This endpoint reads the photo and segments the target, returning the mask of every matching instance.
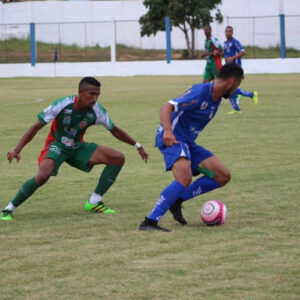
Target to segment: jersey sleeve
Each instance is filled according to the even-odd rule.
[[[237,40],[235,40],[234,43],[235,48],[236,48],[238,53],[242,51],[244,51],[243,47],[239,41]]]
[[[74,98],[74,96],[70,96],[70,97],[59,98],[51,104],[45,109],[37,115],[37,117],[44,125],[47,124],[57,117],[56,116],[60,113],[60,111],[63,109],[68,105],[73,102]]]
[[[183,94],[169,101],[168,102],[174,106],[174,108],[175,112],[180,111],[186,110],[190,110],[192,109],[199,104],[201,97],[201,91],[203,90],[196,85],[189,89]]]
[[[102,125],[108,130],[112,130],[114,127],[114,123],[110,118],[105,108],[97,102],[94,106],[93,108],[96,115],[96,120],[95,124],[98,125]]]

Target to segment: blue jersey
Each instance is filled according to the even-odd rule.
[[[195,145],[195,141],[198,135],[214,117],[222,100],[222,96],[215,102],[212,98],[213,82],[209,82],[207,83],[202,83],[194,85],[182,95],[169,101],[175,107],[175,111],[171,114],[171,121],[173,133],[176,138],[176,140],[184,142],[190,146]],[[164,130],[161,123],[157,130],[155,147],[159,147],[163,146],[163,136]]]
[[[244,51],[243,47],[239,41],[237,39],[233,38],[229,41],[225,41],[224,44],[224,53],[225,61],[227,57],[231,57],[236,55],[237,54],[242,51]],[[241,66],[241,58],[238,58],[231,62],[238,64],[237,65]]]

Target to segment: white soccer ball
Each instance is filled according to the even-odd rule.
[[[204,203],[204,204],[201,209],[201,218],[206,225],[221,225],[225,222],[227,215],[227,209],[224,203],[218,200],[211,200]]]

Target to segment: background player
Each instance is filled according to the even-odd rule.
[[[164,156],[166,171],[173,170],[174,181],[162,191],[158,200],[152,211],[139,226],[139,230],[148,230],[171,231],[162,227],[158,226],[158,222],[162,217],[170,208],[175,220],[182,224],[186,224],[181,211],[181,202],[223,186],[230,180],[230,172],[224,164],[211,152],[203,147],[196,144],[195,141],[198,135],[214,117],[217,111],[223,97],[228,98],[236,89],[240,85],[243,78],[243,72],[242,68],[235,64],[225,64],[221,69],[216,80],[212,82],[196,84],[180,96],[164,104],[160,111],[161,124],[158,128],[156,136],[156,145]],[[198,175],[203,172],[205,175],[198,178],[192,183],[192,175]]]
[[[46,140],[45,145],[38,159],[39,167],[37,175],[24,183],[16,195],[2,212],[1,219],[7,221],[12,220],[12,215],[16,208],[20,205],[29,197],[41,186],[47,182],[51,175],[57,175],[59,167],[63,162],[67,162],[71,166],[86,172],[90,171],[94,165],[101,164],[107,165],[104,169],[94,192],[86,203],[84,208],[88,211],[101,213],[105,214],[110,213],[115,213],[115,211],[106,207],[102,201],[102,197],[114,182],[120,171],[124,163],[125,159],[124,155],[120,152],[110,148],[92,143],[88,143],[84,142],[83,138],[87,128],[93,125],[103,125],[116,138],[137,148],[139,154],[144,161],[147,161],[148,155],[140,144],[135,141],[130,135],[120,128],[115,125],[102,105],[97,102],[100,92],[100,88],[101,84],[94,77],[84,77],[79,84],[79,92],[78,96],[70,96],[58,99],[54,102],[38,115],[38,119],[25,133],[20,140],[15,148],[6,154],[10,164],[14,158],[19,162],[20,158],[20,152],[27,143],[30,142],[37,133],[43,126],[52,121],[50,132]]]
[[[205,51],[201,55],[202,58],[206,57],[206,64],[203,77],[203,82],[207,82],[212,80],[217,77],[218,73],[221,68],[222,64],[221,62],[222,50],[222,46],[218,39],[213,36],[212,35],[212,30],[210,25],[208,25],[204,27],[204,32],[206,37],[205,44]]]
[[[245,55],[246,53],[241,44],[238,40],[233,37],[233,27],[228,25],[225,29],[226,42],[225,40],[224,45],[223,53],[226,63],[234,63],[241,66],[241,57]],[[227,114],[241,113],[241,110],[238,104],[242,96],[250,97],[255,105],[259,104],[258,103],[258,92],[251,92],[245,91],[241,89],[237,89],[233,95],[229,97],[230,102],[233,108],[234,109]]]

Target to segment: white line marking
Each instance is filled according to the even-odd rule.
[[[42,98],[36,98],[35,100],[24,102],[10,103],[5,105],[8,106],[23,105],[29,104],[36,103],[44,101],[44,99]],[[27,98],[29,98],[28,96]]]

